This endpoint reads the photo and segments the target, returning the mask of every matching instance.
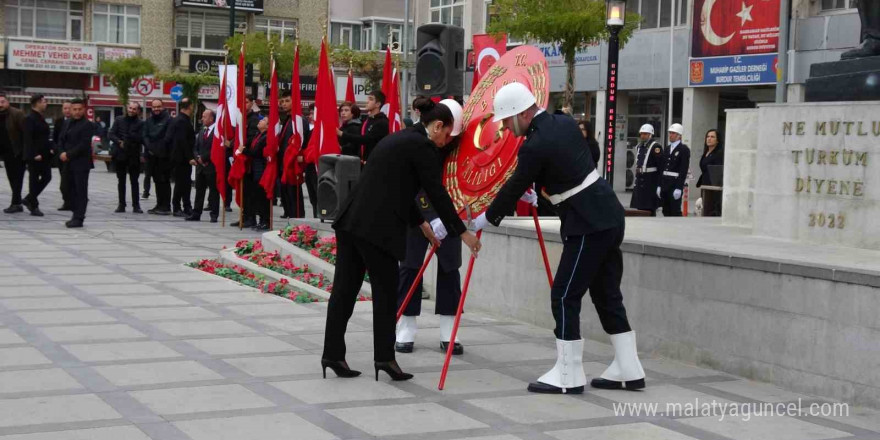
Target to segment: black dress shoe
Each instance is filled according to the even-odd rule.
[[[115,213],[124,213],[125,211],[125,206],[123,205],[119,205],[114,212]]]
[[[395,351],[399,353],[412,353],[414,348],[414,343],[412,342],[403,342],[405,343],[396,342],[395,345]]]
[[[551,385],[540,382],[533,382],[528,385],[528,391],[536,393],[547,394],[582,394],[584,391],[584,386],[580,386],[572,388],[561,388]]]
[[[211,217],[210,222],[211,223],[216,223],[218,222],[218,218],[216,217]]]
[[[285,219],[291,218],[289,216],[285,213],[280,216],[280,218]]]
[[[612,390],[618,390],[623,389],[633,391],[645,388],[645,380],[641,379],[623,382],[609,380],[602,378],[593,378],[590,385],[594,388]]]
[[[258,224],[252,227],[253,230],[259,232],[268,231],[270,226],[266,223],[261,223],[263,224]]]
[[[23,206],[20,204],[15,204],[11,205],[7,208],[3,210],[3,212],[8,214],[19,213],[24,211]]]
[[[224,208],[226,212],[231,212],[233,211],[231,207],[229,206],[227,206]]]
[[[67,221],[65,224],[67,228],[82,228],[83,226],[83,220],[74,219]]]
[[[34,207],[30,210],[30,214],[31,216],[42,217],[44,216],[44,214],[38,207]]]
[[[453,351],[452,354],[455,355],[462,355],[463,353],[463,348],[462,344],[456,342],[453,347]],[[447,352],[449,343],[447,342],[441,342],[440,345],[441,346],[441,350],[445,353]]]
[[[339,377],[344,378],[350,378],[359,376],[362,373],[359,371],[350,369],[348,365],[345,361],[334,361],[325,359],[321,359],[321,364],[323,372],[323,378],[326,379],[326,369],[329,368]]]
[[[64,204],[56,210],[60,211],[72,211],[72,209],[69,204]]]
[[[200,216],[191,215],[187,217],[186,216],[185,221],[191,221],[196,222],[200,221]]]
[[[189,216],[183,211],[174,211],[173,214],[174,217],[185,218]]]
[[[140,207],[135,207],[132,209],[132,213],[138,214],[142,214],[143,212]]]
[[[150,195],[150,193],[145,191],[142,195],[141,198],[144,199],[149,199]]]
[[[413,375],[402,371],[396,361],[390,361],[386,362],[375,362],[374,366],[375,368],[375,380],[378,381],[379,371],[384,371],[395,381],[403,381],[411,379]]]
[[[165,210],[156,208],[154,209],[148,210],[149,214],[166,216],[171,215],[171,211],[169,210]]]

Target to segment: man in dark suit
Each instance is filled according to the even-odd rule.
[[[291,117],[294,105],[301,105],[301,103],[292,103],[290,91],[283,91],[280,99],[281,113],[285,115],[281,122],[282,128],[279,138],[279,147],[277,164],[279,168],[278,177],[283,176],[284,158],[294,135],[299,132],[302,152],[304,150],[309,139],[310,131],[308,122],[299,117],[295,120]],[[304,203],[304,198],[301,184],[287,185],[282,183],[280,193],[283,210],[282,218],[305,218]],[[302,154],[296,158],[302,162]],[[316,209],[314,205],[313,210],[316,214]]]
[[[635,335],[628,323],[620,289],[623,265],[620,247],[624,234],[624,210],[612,188],[600,176],[574,120],[568,116],[552,115],[537,107],[535,98],[527,87],[519,82],[501,87],[494,98],[494,120],[517,136],[527,136],[519,151],[516,169],[487,210],[475,219],[475,228],[479,230],[491,223],[497,227],[506,214],[513,211],[516,203],[533,184],[544,189],[547,198],[556,205],[560,219],[563,250],[551,291],[551,308],[556,324],[555,332],[558,356],[555,367],[528,386],[529,391],[541,393],[583,393],[586,379],[582,361],[583,345],[579,327],[582,297],[589,291],[604,330],[610,335],[615,351],[615,360],[601,377],[591,381],[593,387],[611,389],[638,389],[644,387],[644,373],[636,351]]]
[[[117,176],[118,206],[115,213],[124,213],[126,208],[126,177],[130,181],[131,189],[132,213],[142,213],[140,206],[139,179],[141,170],[141,160],[143,152],[143,122],[140,117],[141,107],[137,102],[130,102],[127,106],[127,115],[116,119],[109,133],[109,138],[112,143],[111,148],[111,155],[115,163]]]
[[[62,135],[61,142],[63,149],[60,155],[60,160],[68,165],[70,175],[69,188],[68,188],[73,215],[71,220],[65,223],[68,228],[81,228],[84,222],[88,198],[88,184],[90,171],[93,167],[92,156],[91,140],[95,133],[95,125],[85,118],[85,105],[82,99],[73,99],[71,103],[71,118],[67,128]]]
[[[351,316],[365,273],[369,271],[373,298],[374,356],[377,379],[379,370],[385,371],[395,380],[407,380],[413,376],[401,371],[394,358],[396,299],[399,282],[398,263],[406,255],[406,230],[408,226],[419,226],[426,237],[434,244],[439,244],[430,226],[423,218],[414,202],[419,189],[424,189],[450,234],[458,236],[476,254],[481,246],[475,236],[467,231],[442,183],[442,171],[435,152],[449,143],[454,122],[452,114],[446,106],[437,103],[436,108],[421,117],[425,125],[405,130],[381,141],[372,154],[357,185],[341,206],[339,215],[333,225],[337,233],[337,262],[332,295],[328,307],[322,367],[331,367],[339,376],[351,377],[361,374],[350,369],[345,361],[346,348],[344,338],[347,322]]]
[[[195,133],[192,120],[193,106],[189,98],[184,98],[179,103],[179,113],[169,125],[166,135],[166,144],[171,147],[170,158],[174,180],[174,189],[172,201],[173,216],[178,217],[188,217],[192,215],[191,197],[192,179],[192,166],[196,164],[194,157],[193,150],[195,139]]]
[[[652,216],[655,216],[660,199],[655,193],[660,181],[660,170],[663,158],[662,148],[659,143],[653,140],[654,130],[652,124],[644,124],[640,129],[640,141],[636,148],[637,152],[635,178],[635,183],[630,205],[634,209],[650,211]]]
[[[661,168],[662,172],[659,185],[656,190],[662,209],[664,217],[682,217],[682,195],[688,173],[690,161],[690,151],[687,145],[681,142],[683,128],[681,124],[675,123],[669,127],[669,144],[665,149]]]
[[[2,211],[6,214],[11,214],[23,211],[22,202],[22,190],[25,171],[25,161],[23,155],[22,139],[24,128],[25,114],[20,110],[11,106],[5,93],[0,92],[0,154],[3,158],[4,165],[12,194],[10,206]]]
[[[151,102],[152,115],[144,121],[144,136],[146,164],[148,168],[148,173],[152,178],[155,184],[156,200],[156,206],[147,212],[156,215],[171,215],[171,190],[170,181],[172,166],[170,158],[170,146],[166,135],[171,119],[161,100],[156,99]]]
[[[30,212],[32,216],[44,216],[39,207],[38,197],[51,181],[52,174],[51,169],[51,162],[53,154],[53,147],[49,140],[50,130],[43,115],[48,105],[46,98],[41,93],[31,96],[31,111],[26,118],[24,123],[23,144],[23,151],[29,174],[29,191],[23,200],[23,204]]]
[[[208,204],[211,223],[216,223],[219,215],[219,195],[216,185],[216,170],[211,160],[211,151],[214,139],[215,121],[215,112],[206,108],[201,117],[202,129],[196,136],[193,153],[196,161],[196,180],[195,185],[196,191],[192,214],[185,219],[189,221],[200,221],[204,206],[205,192],[209,189]]]
[[[387,117],[381,110],[386,100],[385,94],[377,90],[372,92],[368,96],[367,103],[365,109],[369,116],[362,125],[360,134],[355,134],[347,133],[337,128],[337,133],[342,143],[346,143],[358,145],[360,150],[360,157],[363,164],[367,161],[371,153],[380,140],[389,134],[389,122]]]
[[[62,104],[62,117],[55,120],[53,124],[53,128],[52,141],[55,152],[58,153],[62,152],[61,138],[69,123],[71,114],[71,104],[69,100]],[[59,189],[62,196],[63,204],[57,211],[71,211],[71,204],[68,190],[70,186],[69,181],[69,176],[68,164],[60,161],[60,157],[56,156],[57,166],[59,170]]]

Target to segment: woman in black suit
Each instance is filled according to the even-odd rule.
[[[419,226],[427,239],[433,244],[439,244],[430,225],[421,216],[414,197],[423,188],[449,233],[459,235],[475,255],[480,250],[480,243],[459,218],[448,194],[442,184],[442,170],[437,157],[437,149],[449,144],[455,120],[449,108],[442,104],[437,104],[422,116],[422,123],[387,137],[379,142],[371,154],[357,185],[343,204],[339,215],[333,225],[337,235],[337,256],[336,273],[328,307],[322,366],[325,378],[328,366],[340,377],[354,377],[360,375],[359,371],[351,370],[345,360],[346,349],[344,337],[365,273],[369,272],[372,291],[375,372],[384,371],[394,380],[406,380],[412,378],[411,374],[404,373],[397,364],[394,351],[397,289],[399,281],[398,262],[405,258],[407,226]]]
[[[706,134],[704,148],[700,161],[701,174],[696,185],[698,188],[704,185],[709,185],[713,183],[710,179],[709,166],[720,165],[724,165],[724,150],[716,129],[709,129]],[[711,195],[713,197],[703,197],[704,205],[704,216],[721,216],[721,200],[720,193]],[[704,195],[708,191],[703,191]]]

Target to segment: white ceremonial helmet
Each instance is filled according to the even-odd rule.
[[[442,104],[448,108],[452,114],[453,118],[453,129],[451,133],[452,136],[458,136],[462,132],[463,122],[463,110],[461,106],[458,102],[453,99],[444,99],[439,102],[439,104]]]
[[[642,125],[639,131],[639,133],[648,133],[652,135],[652,136],[655,134],[653,126],[650,124],[646,124]]]
[[[676,134],[682,135],[683,133],[683,127],[681,124],[675,123],[669,127],[668,131],[671,132],[678,133]]]
[[[526,110],[536,103],[536,98],[528,88],[521,83],[515,82],[503,86],[497,93],[494,98],[494,105],[493,111],[494,115],[493,122],[499,122],[505,119],[516,115]]]

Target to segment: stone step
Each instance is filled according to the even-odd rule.
[[[877,71],[845,73],[807,78],[806,84],[806,102],[839,101],[869,101],[880,100],[880,67]]]

